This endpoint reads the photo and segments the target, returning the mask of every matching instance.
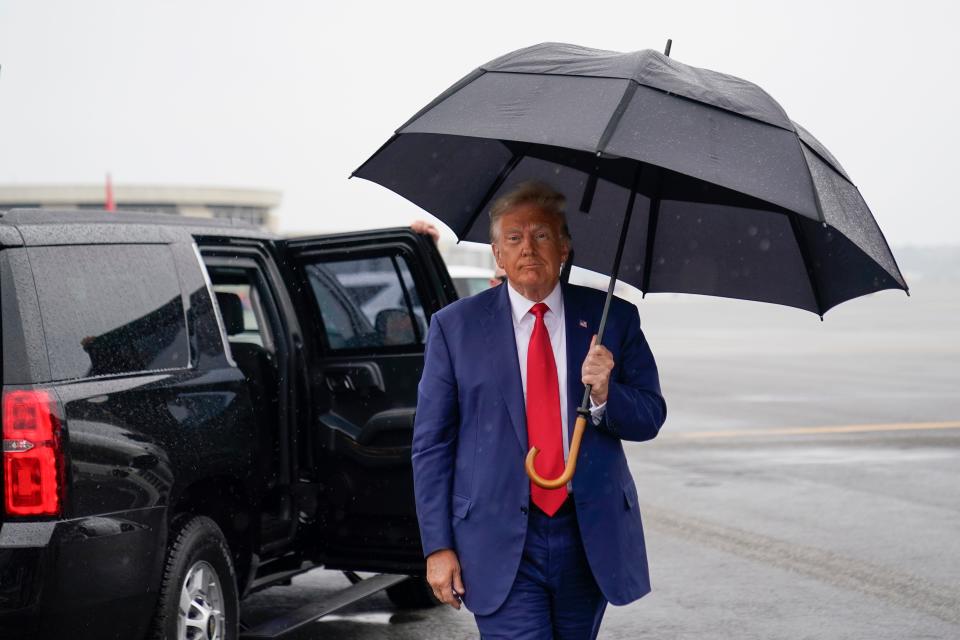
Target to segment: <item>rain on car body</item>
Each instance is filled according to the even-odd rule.
[[[285,240],[249,227],[156,215],[20,210],[0,215],[0,304],[2,327],[3,508],[0,514],[0,636],[99,638],[180,637],[235,638],[240,627],[239,598],[316,566],[345,570],[418,576],[423,564],[412,495],[410,440],[429,315],[457,296],[434,244],[406,228]],[[354,599],[384,586],[397,604],[426,603],[422,582],[388,577],[384,582],[361,581]],[[272,631],[243,630],[243,637],[268,637],[292,622],[273,623]],[[383,296],[377,286],[358,286],[365,279],[401,292],[402,296]]]

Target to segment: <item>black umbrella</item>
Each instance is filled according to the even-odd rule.
[[[908,289],[886,242],[863,198],[835,157],[758,86],[733,76],[685,65],[653,50],[619,53],[550,42],[512,52],[476,69],[421,110],[353,174],[390,188],[448,224],[461,240],[488,242],[488,226],[482,215],[498,196],[522,180],[543,179],[562,192],[573,205],[568,217],[577,266],[611,275],[607,306],[617,278],[646,292],[695,293],[777,303],[822,314],[841,302],[882,289]],[[560,486],[570,479],[589,400],[587,387],[571,446],[569,474],[541,486]],[[597,340],[602,341],[606,307]]]

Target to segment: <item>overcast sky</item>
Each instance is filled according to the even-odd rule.
[[[427,215],[381,186],[346,177],[418,109],[471,69],[508,51],[543,41],[560,41],[613,50],[662,49],[668,36],[674,40],[672,56],[681,62],[734,74],[759,84],[836,155],[864,195],[891,244],[960,243],[958,200],[960,133],[960,38],[956,33],[958,11],[948,2],[717,2],[523,2],[389,2],[93,1],[0,0],[0,183],[101,183],[109,170],[116,183],[176,184],[265,188],[281,190],[280,229],[293,232],[339,230],[402,224]]]

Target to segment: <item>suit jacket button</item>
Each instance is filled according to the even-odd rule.
[[[521,505],[520,510],[523,515],[527,515],[528,513],[528,507],[526,506],[522,506]]]

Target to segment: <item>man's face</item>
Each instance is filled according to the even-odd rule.
[[[519,291],[530,299],[541,299],[551,292],[558,280],[561,265],[567,258],[569,251],[569,243],[563,236],[557,218],[545,212],[535,204],[521,204],[503,214],[498,221],[498,236],[492,247],[497,265],[505,271],[508,279]]]

